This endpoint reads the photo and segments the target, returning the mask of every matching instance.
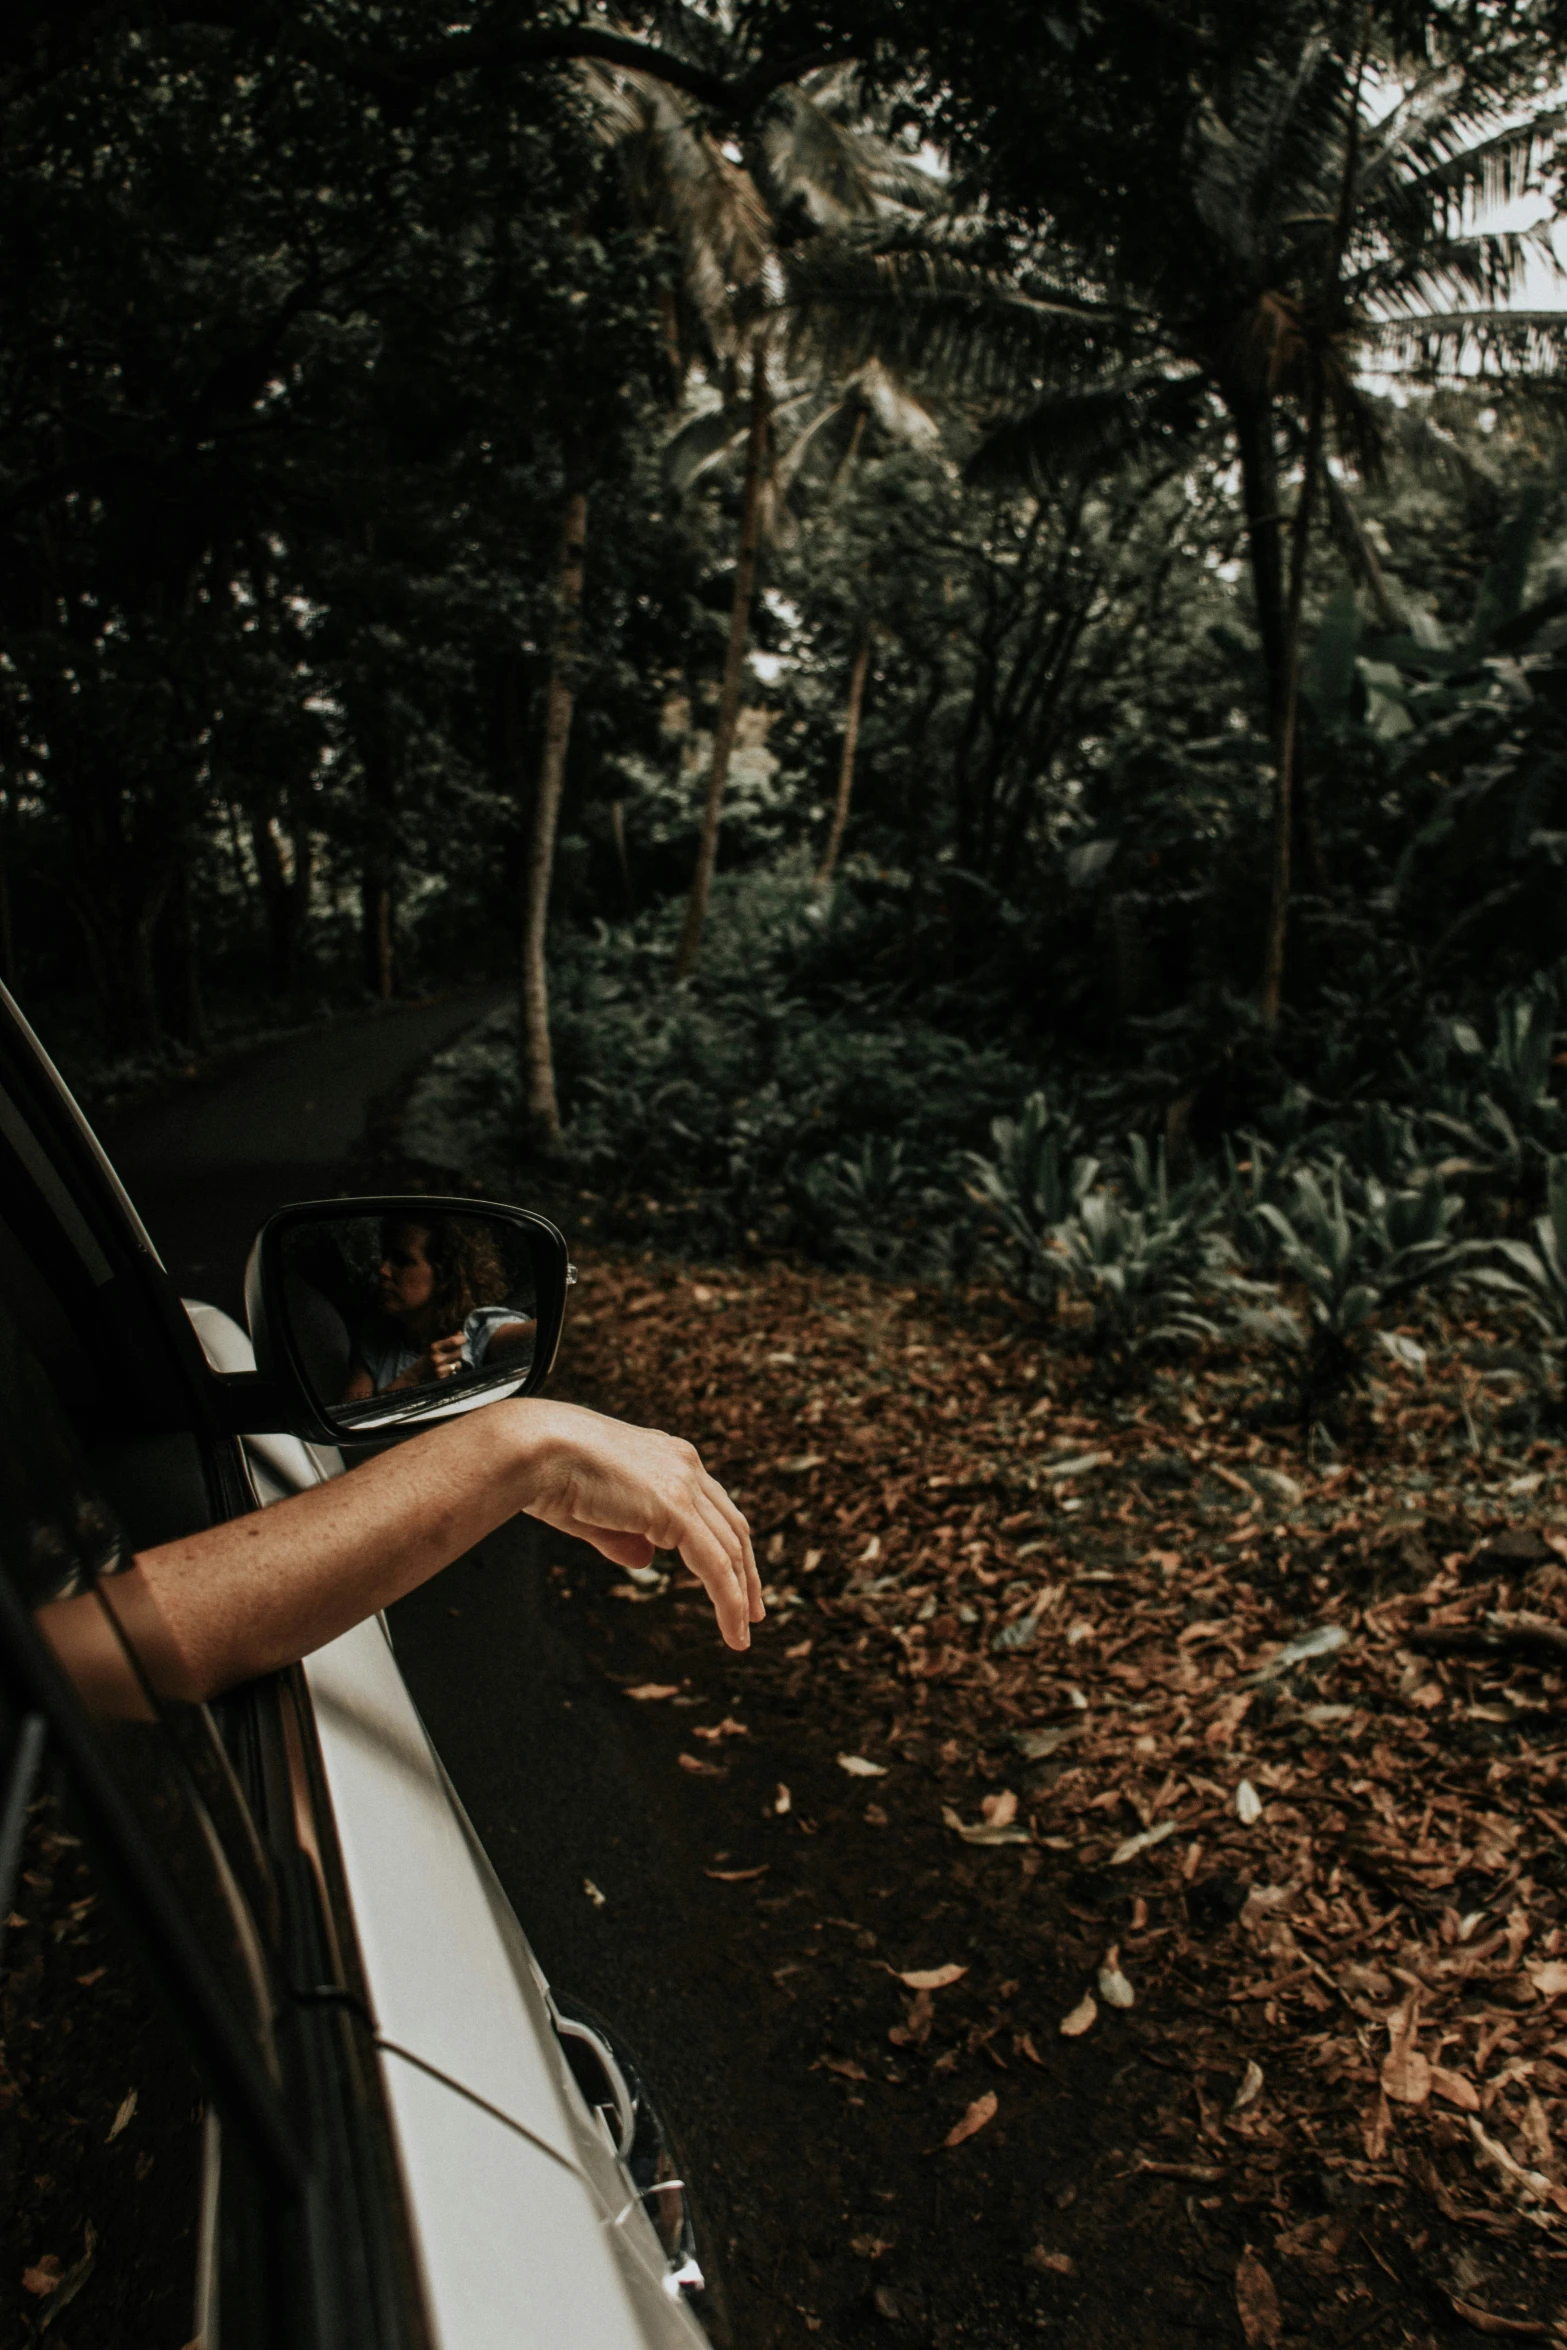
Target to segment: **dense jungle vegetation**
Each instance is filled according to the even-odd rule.
[[[4,243],[0,243],[0,966],[75,1069],[101,1091],[317,1008],[521,970],[521,996],[424,1085],[411,1132],[431,1164],[494,1180],[545,1160],[664,1236],[963,1280],[978,1270],[1087,1329],[1112,1379],[1146,1351],[1240,1328],[1285,1351],[1309,1429],[1433,1282],[1487,1284],[1534,1332],[1536,1389],[1567,1326],[1567,1130],[1556,1052],[1567,1017],[1567,540],[1556,253],[1561,26],[1551,8],[1084,1],[1056,12],[777,0],[571,13],[494,6],[447,25],[415,5],[192,3],[19,12],[0,39]]]

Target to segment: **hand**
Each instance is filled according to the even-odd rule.
[[[389,1384],[394,1387],[416,1387],[453,1378],[464,1367],[462,1363],[463,1334],[459,1331],[446,1338],[431,1341],[419,1359]]]
[[[586,1540],[619,1566],[646,1568],[656,1551],[675,1551],[710,1595],[724,1640],[735,1650],[750,1646],[750,1626],[764,1619],[761,1587],[746,1519],[687,1442],[570,1405],[534,1402],[522,1406],[534,1467],[523,1509],[564,1534]]]

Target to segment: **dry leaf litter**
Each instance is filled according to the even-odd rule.
[[[1380,1384],[1356,1455],[1307,1469],[1289,1431],[1254,1433],[1247,1422],[1263,1373],[1244,1358],[1156,1373],[1122,1402],[1010,1311],[777,1266],[710,1273],[608,1255],[590,1269],[571,1328],[568,1391],[690,1435],[750,1518],[770,1615],[744,1665],[712,1659],[683,1579],[658,1577],[651,1607],[604,1609],[638,1711],[668,1727],[670,1771],[751,1774],[713,1797],[770,1966],[773,2005],[804,2006],[817,2067],[858,2102],[887,2101],[947,2166],[1019,2145],[1053,2094],[1096,2101],[1093,2168],[1016,2241],[1034,2323],[1076,2340],[1071,2314],[1119,2231],[1162,2231],[1177,2251],[1176,2319],[1225,2340],[1438,2341],[1453,2326],[1557,2340],[1567,2280],[1567,1847],[1561,1704],[1567,1660],[1567,1491],[1554,1445],[1493,1463],[1475,1456],[1453,1399],[1400,1373]],[[820,1919],[830,1804],[882,1853],[855,1917]],[[813,1953],[853,1942],[863,1953],[863,1993],[812,2008]],[[878,2286],[880,2316],[928,2323],[938,2289],[916,2278],[906,2294]],[[712,1685],[726,1711],[698,1757],[680,1711]]]

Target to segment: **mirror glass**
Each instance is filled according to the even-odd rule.
[[[345,1431],[389,1427],[412,1412],[426,1418],[437,1398],[455,1412],[515,1390],[531,1369],[538,1331],[533,1241],[526,1230],[487,1214],[410,1207],[383,1217],[354,1213],[299,1222],[281,1235],[279,1301],[294,1355],[328,1420]]]

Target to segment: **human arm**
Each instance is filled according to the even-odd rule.
[[[576,1406],[537,1399],[511,1399],[442,1424],[307,1493],[138,1555],[136,1564],[177,1661],[178,1695],[206,1698],[237,1682],[295,1661],[421,1584],[519,1511],[593,1545],[619,1566],[644,1567],[658,1550],[676,1551],[709,1593],[725,1641],[742,1650],[763,1614],[760,1585],[745,1519],[688,1444],[659,1432],[630,1426]]]
[[[438,1382],[456,1376],[463,1368],[464,1333],[459,1330],[443,1338],[430,1341],[419,1358],[388,1381],[384,1392],[409,1389]]]
[[[491,1325],[481,1348],[475,1347],[474,1352],[479,1366],[487,1370],[503,1362],[505,1357],[526,1351],[530,1355],[537,1336],[537,1318],[513,1316]]]

